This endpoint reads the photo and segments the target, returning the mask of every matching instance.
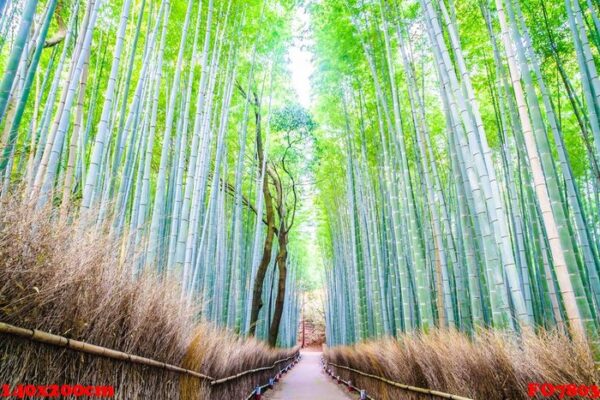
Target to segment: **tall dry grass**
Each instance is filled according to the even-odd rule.
[[[262,367],[291,354],[293,350],[270,349],[254,340],[245,340],[205,324],[197,325],[193,318],[194,311],[184,307],[180,300],[179,288],[174,282],[166,282],[148,274],[136,279],[131,278],[134,260],[118,260],[117,244],[96,230],[85,231],[51,217],[50,211],[34,212],[14,197],[0,203],[0,321],[30,329],[36,329],[185,367],[217,378],[227,376],[249,368]],[[257,383],[264,383],[267,374],[258,374],[212,389],[205,382],[149,367],[96,357],[0,334],[0,382],[12,384],[61,384],[114,385],[117,399],[242,399]],[[190,382],[197,387],[190,392]]]
[[[352,346],[325,349],[325,356],[328,361],[413,386],[433,389],[478,400],[510,400],[529,399],[528,386],[529,382],[560,384],[599,384],[600,374],[595,369],[593,360],[585,347],[574,343],[563,334],[552,332],[538,334],[526,333],[519,339],[512,335],[495,331],[482,331],[474,339],[455,331],[434,331],[427,334],[409,334],[397,339],[385,339],[363,343]],[[378,400],[395,399],[431,399],[431,397],[415,394],[337,367],[336,373],[345,379],[350,379]]]
[[[244,339],[230,333],[226,333],[204,325],[198,329],[183,361],[183,367],[194,370],[201,370],[212,377],[226,377],[255,368],[271,366],[277,361],[291,356],[297,352],[297,348],[273,351],[264,343],[254,339]],[[233,382],[228,382],[212,387],[209,399],[244,399],[257,384],[264,384],[281,369],[287,364],[281,363],[272,369],[244,376]],[[195,399],[194,394],[201,388],[197,379],[187,377],[183,379],[181,387],[183,399]]]

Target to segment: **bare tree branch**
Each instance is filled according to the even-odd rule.
[[[62,1],[57,4],[55,14],[59,29],[52,37],[46,40],[44,44],[44,48],[49,48],[55,46],[63,41],[66,37],[67,30],[63,19],[60,13],[62,6]]]

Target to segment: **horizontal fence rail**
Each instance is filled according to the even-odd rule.
[[[42,343],[70,349],[79,352],[126,362],[136,364],[148,366],[194,377],[204,380],[209,381],[211,386],[217,385],[236,380],[247,375],[275,368],[279,364],[298,357],[299,351],[289,357],[276,361],[270,366],[247,370],[228,377],[218,379],[201,373],[156,360],[131,354],[108,348],[91,344],[84,342],[66,338],[61,336],[34,329],[27,329],[0,322],[0,334],[10,335],[30,340],[34,342]]]
[[[75,351],[136,364],[148,366],[166,370],[191,376],[205,380],[213,381],[215,378],[209,376],[201,373],[176,366],[148,358],[135,355],[71,339],[41,331],[34,329],[27,329],[0,322],[0,333],[21,337],[36,342],[67,348]]]
[[[235,380],[243,376],[254,373],[269,370],[275,368],[279,364],[295,358],[298,356],[298,352],[293,355],[284,359],[278,360],[274,362],[271,366],[262,367],[241,372],[237,374],[227,377],[213,380],[210,385],[215,385],[224,383],[233,380]]]
[[[287,373],[292,367],[298,363],[301,357],[300,353],[298,351],[296,354],[288,359],[293,358],[293,359],[286,367],[281,369],[274,377],[270,378],[268,383],[261,385],[257,386],[244,400],[259,400],[262,398],[262,394],[268,390],[273,388],[275,383],[278,382],[282,375]],[[276,362],[273,367],[278,363]]]
[[[422,388],[408,385],[397,382],[375,375],[371,374],[349,367],[340,365],[324,360],[325,364],[333,366],[337,368],[343,369],[359,374],[359,375],[378,380],[392,386],[409,391],[423,394],[433,396],[440,398],[456,400],[474,400],[469,398],[457,395],[447,393],[431,389]]]
[[[327,374],[331,376],[332,379],[336,379],[338,384],[344,384],[348,387],[350,391],[357,391],[360,395],[360,400],[376,400],[365,392],[366,390],[361,389],[356,386],[352,384],[351,380],[345,380],[341,379],[339,375],[335,376],[330,368],[327,368],[327,364],[325,360],[321,357],[321,361],[323,369]]]

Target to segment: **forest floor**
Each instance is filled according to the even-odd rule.
[[[357,399],[357,396],[352,396],[344,390],[345,386],[338,385],[333,381],[323,372],[320,361],[322,353],[311,349],[302,351],[302,358],[299,364],[280,380],[275,386],[274,390],[269,392],[264,396],[268,400],[340,400]]]

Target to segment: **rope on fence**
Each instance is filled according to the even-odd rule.
[[[344,366],[329,362],[325,360],[325,364],[333,366],[337,368],[344,369],[358,374],[367,377],[378,380],[385,383],[395,387],[409,391],[420,393],[446,399],[457,400],[474,400],[469,398],[451,394],[435,390],[416,387],[392,381],[382,377],[364,372],[350,367]]]
[[[275,368],[280,363],[284,362],[299,356],[299,351],[289,357],[276,361],[270,366],[244,371],[228,377],[218,379],[201,373],[148,358],[135,355],[71,339],[34,329],[27,329],[0,322],[0,334],[6,334],[28,339],[32,341],[67,348],[75,351],[108,358],[157,368],[191,376],[201,379],[209,381],[211,385],[216,385],[237,379],[246,375]]]

